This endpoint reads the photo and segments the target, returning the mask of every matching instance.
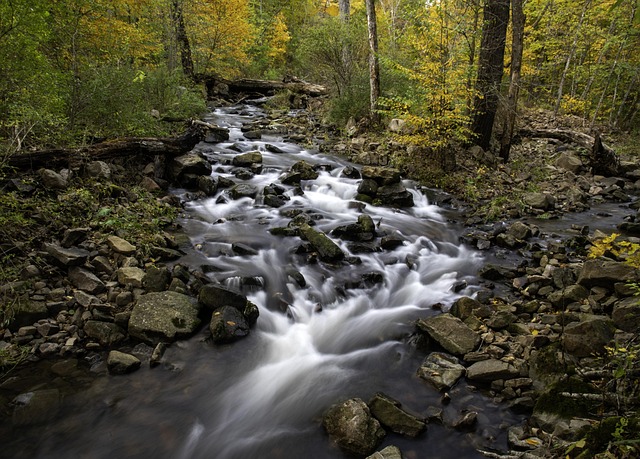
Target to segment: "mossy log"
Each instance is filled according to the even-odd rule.
[[[22,152],[15,154],[8,159],[7,166],[20,170],[37,169],[44,167],[76,167],[90,161],[102,161],[133,156],[144,157],[168,156],[173,157],[183,154],[193,149],[197,143],[205,138],[207,127],[204,123],[192,122],[181,136],[174,138],[140,138],[134,137],[110,140],[75,148],[62,148],[42,150],[31,152]]]

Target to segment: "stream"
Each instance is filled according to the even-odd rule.
[[[473,287],[475,273],[482,263],[480,254],[458,243],[460,229],[449,222],[446,211],[434,205],[410,182],[403,182],[413,195],[415,207],[401,210],[354,203],[359,180],[345,177],[343,171],[351,165],[342,158],[319,154],[276,135],[264,134],[260,140],[246,140],[240,127],[263,116],[259,108],[247,105],[214,110],[204,120],[230,129],[230,140],[219,144],[201,143],[195,148],[212,161],[214,174],[262,188],[279,182],[279,177],[300,159],[322,166],[319,178],[301,183],[302,194],[285,185],[288,201],[280,209],[263,205],[262,196],[232,200],[224,189],[211,198],[188,201],[181,223],[191,243],[180,263],[202,267],[211,279],[242,290],[260,309],[260,317],[248,337],[229,345],[211,344],[207,327],[190,339],[173,344],[166,352],[161,366],[152,369],[147,366],[128,376],[108,376],[104,363],[96,361],[81,390],[68,390],[58,417],[45,426],[24,429],[0,451],[2,458],[153,458],[158,459],[349,458],[332,444],[321,425],[322,414],[333,404],[355,396],[367,401],[379,391],[399,401],[409,411],[424,417],[431,407],[442,409],[446,424],[431,423],[423,435],[412,439],[389,433],[380,447],[393,444],[402,449],[405,458],[480,458],[476,448],[506,450],[506,430],[524,419],[462,381],[450,390],[451,402],[444,405],[441,394],[415,375],[426,354],[411,343],[412,321],[440,313],[431,306],[440,302],[448,307],[458,296],[474,294],[471,286],[454,293],[454,285],[466,280]],[[377,226],[377,234],[400,237],[404,243],[395,249],[353,253],[350,244],[334,238],[352,262],[334,265],[308,259],[308,254],[299,253],[300,238],[271,235],[269,228],[286,227],[296,210],[310,214],[317,230],[328,234],[337,226],[355,223],[361,213],[370,215]],[[262,170],[243,180],[236,179],[231,159],[240,152],[259,150],[263,156]],[[469,411],[479,412],[476,430],[463,433],[446,426]],[[252,249],[249,254],[238,256],[231,245],[240,243]],[[186,190],[174,189],[173,193],[184,197]]]

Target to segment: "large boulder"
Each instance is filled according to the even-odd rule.
[[[190,175],[198,176],[203,175],[207,176],[211,174],[212,170],[211,164],[207,160],[195,153],[187,153],[187,154],[173,158],[170,164],[170,169],[169,167],[170,174],[174,179],[180,182],[185,176]]]
[[[378,393],[373,398],[368,405],[372,414],[383,425],[395,433],[411,437],[415,437],[422,433],[426,428],[425,422],[416,416],[404,410],[399,402],[389,397],[384,394]]]
[[[605,316],[589,315],[585,315],[581,321],[568,324],[565,328],[562,337],[562,341],[565,351],[577,357],[587,357],[596,354],[601,354],[604,350],[604,348],[613,338],[615,330],[612,320]]]
[[[195,299],[183,294],[171,291],[148,293],[140,296],[131,313],[128,326],[130,336],[154,345],[160,342],[172,342],[178,339],[187,337],[195,332],[200,323],[198,316],[199,306]]]
[[[611,317],[616,327],[624,331],[637,334],[640,330],[640,305],[637,297],[630,297],[622,300],[615,304]]]
[[[626,263],[602,259],[587,260],[584,264],[578,278],[578,284],[588,288],[596,286],[611,288],[617,282],[633,281],[636,278],[635,269]]]
[[[326,430],[332,439],[336,442],[339,447],[349,453],[357,455],[367,455],[373,453],[375,449],[385,436],[385,432],[378,421],[373,417],[366,403],[360,399],[355,398],[332,406],[323,417],[323,425]]]
[[[458,318],[450,314],[446,313],[426,319],[422,319],[417,322],[417,328],[425,332],[435,341],[446,350],[452,354],[461,356],[476,349],[480,342],[480,336]]]

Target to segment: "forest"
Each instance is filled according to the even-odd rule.
[[[403,140],[442,148],[451,142],[476,143],[488,149],[487,122],[503,137],[508,136],[510,115],[520,106],[542,108],[583,118],[589,127],[636,133],[640,95],[639,13],[637,0],[572,1],[568,0],[383,0],[377,1],[275,0],[1,0],[0,5],[0,143],[4,157],[24,150],[67,145],[83,145],[100,139],[136,135],[167,135],[181,128],[174,121],[195,117],[205,109],[206,98],[200,82],[207,74],[228,80],[243,77],[279,80],[288,75],[331,88],[322,116],[342,130],[348,120],[403,118],[408,124]],[[374,57],[378,79],[374,106],[370,102],[370,56]],[[375,17],[375,50],[371,53],[367,9],[369,3]]]

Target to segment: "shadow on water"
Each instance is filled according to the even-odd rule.
[[[340,175],[348,164],[342,159],[321,155],[271,134],[252,142],[243,137],[240,126],[262,115],[253,107],[238,107],[232,110],[216,110],[207,119],[232,130],[229,142],[214,145],[202,143],[196,147],[214,163],[214,174],[233,177],[232,157],[240,150],[260,150],[263,156],[262,171],[243,181],[260,189],[278,181],[279,176],[298,160],[328,165],[316,180],[302,183],[303,195],[287,186],[288,202],[279,210],[264,205],[261,197],[231,200],[223,189],[218,195],[189,203],[183,226],[192,243],[181,262],[204,267],[213,281],[244,287],[247,295],[260,309],[260,319],[249,337],[232,345],[216,346],[209,342],[206,327],[193,338],[171,345],[158,368],[143,368],[128,376],[108,376],[103,361],[80,362],[74,376],[32,382],[25,389],[65,386],[65,396],[56,417],[37,427],[13,426],[5,421],[1,431],[5,458],[213,458],[347,458],[331,443],[321,426],[322,413],[332,404],[354,396],[367,400],[380,391],[398,400],[408,410],[425,417],[430,407],[442,408],[446,426],[469,410],[479,412],[477,428],[471,432],[459,432],[439,424],[430,424],[426,433],[413,440],[389,433],[382,446],[393,444],[401,448],[406,458],[481,458],[476,449],[506,449],[506,428],[524,419],[462,382],[450,390],[451,402],[443,405],[440,394],[415,375],[426,354],[408,343],[412,321],[437,313],[430,307],[437,303],[449,304],[460,295],[473,293],[472,287],[454,294],[452,285],[461,280],[472,280],[482,261],[478,253],[458,244],[458,233],[447,224],[440,210],[413,188],[415,207],[402,211],[368,205],[353,205],[359,181]],[[309,261],[306,255],[296,253],[301,239],[272,236],[267,229],[287,225],[291,214],[286,210],[297,210],[311,215],[316,229],[328,233],[338,226],[353,223],[364,212],[376,222],[378,235],[394,235],[404,242],[395,249],[355,254],[346,242],[334,239],[348,255],[358,256],[359,263],[335,265]],[[235,256],[231,244],[240,242],[254,249],[251,255]],[[294,281],[290,273],[300,273],[305,281],[302,286]],[[68,386],[71,380],[83,382],[79,387]],[[149,348],[138,346],[134,352],[149,352]]]

